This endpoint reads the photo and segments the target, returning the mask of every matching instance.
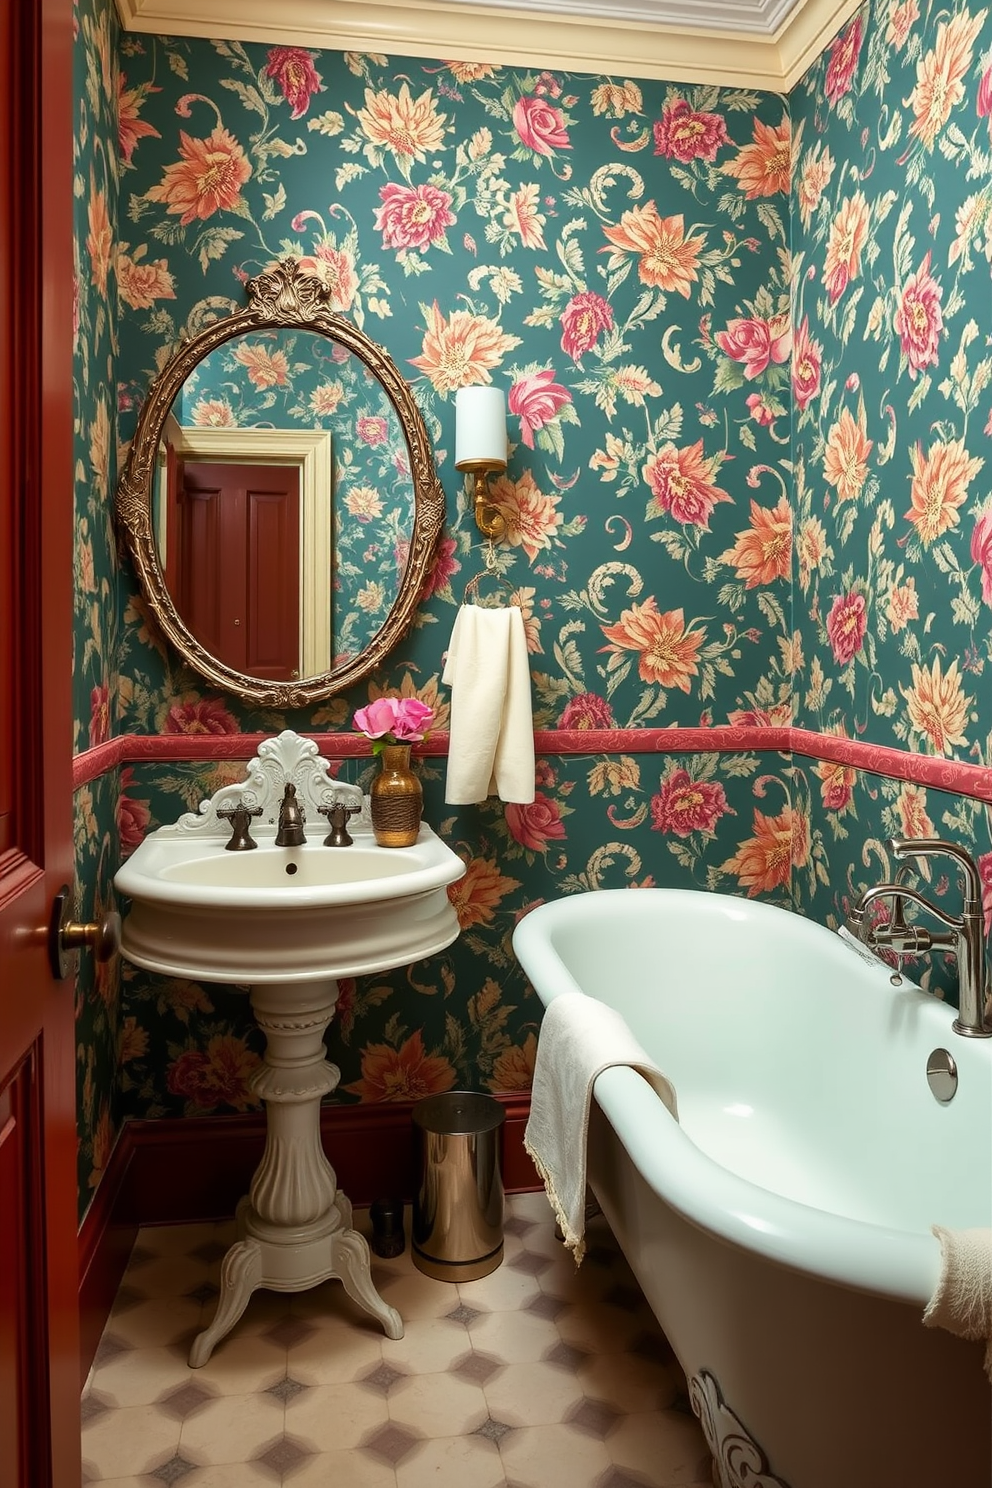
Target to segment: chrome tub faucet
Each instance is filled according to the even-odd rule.
[[[935,838],[911,839],[899,836],[889,839],[890,851],[899,859],[947,856],[954,859],[960,871],[963,894],[962,914],[954,916],[911,887],[897,881],[876,885],[862,893],[847,917],[848,927],[868,949],[879,952],[889,950],[900,956],[924,954],[940,950],[953,952],[957,963],[959,982],[959,1011],[951,1026],[957,1033],[971,1037],[992,1037],[992,1026],[985,1009],[989,988],[980,874],[976,863],[965,849],[954,843]],[[905,904],[914,904],[947,928],[943,931],[932,931],[905,919]],[[874,903],[886,900],[892,902],[889,923],[872,921],[867,912]]]

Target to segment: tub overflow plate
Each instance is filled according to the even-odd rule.
[[[941,1103],[948,1103],[954,1098],[958,1084],[957,1066],[954,1059],[948,1050],[938,1046],[928,1057],[926,1071],[927,1080],[931,1091],[936,1100]]]

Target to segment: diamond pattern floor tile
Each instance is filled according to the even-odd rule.
[[[141,1231],[81,1403],[85,1488],[327,1488],[618,1488],[699,1488],[709,1480],[709,1458],[697,1421],[688,1411],[682,1374],[602,1216],[589,1219],[587,1257],[579,1270],[554,1234],[554,1219],[544,1194],[525,1194],[507,1200],[505,1263],[487,1277],[471,1283],[438,1282],[415,1269],[409,1251],[388,1261],[372,1256],[375,1284],[406,1321],[406,1339],[393,1341],[332,1282],[297,1295],[260,1292],[205,1367],[193,1372],[185,1362],[189,1336],[209,1321],[216,1303],[219,1264],[234,1236],[231,1224],[163,1227]],[[368,1212],[356,1213],[356,1226],[368,1234]]]

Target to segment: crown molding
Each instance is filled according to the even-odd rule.
[[[644,13],[638,0],[596,1],[597,13],[524,10],[481,3],[439,3],[425,6],[418,0],[284,0],[276,8],[267,0],[116,0],[122,25],[129,31],[440,59],[481,62],[527,68],[552,66],[562,71],[787,92],[795,85],[857,8],[860,0],[799,0],[782,16],[783,0],[757,0],[741,9],[743,18],[734,29],[725,20],[738,8],[723,0],[670,0],[663,23],[624,17]]]

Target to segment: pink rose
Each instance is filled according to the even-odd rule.
[[[751,380],[765,371],[771,361],[782,363],[788,359],[791,349],[791,331],[787,315],[780,315],[768,320],[757,318],[730,320],[725,331],[715,333],[716,344],[731,358],[744,364],[744,376]]]
[[[539,429],[556,418],[560,408],[572,401],[571,395],[567,389],[554,381],[554,369],[548,368],[535,374],[529,374],[517,381],[510,390],[508,397],[508,410],[520,418],[521,438],[528,448],[534,449],[534,433]]]
[[[443,241],[446,228],[455,224],[456,219],[449,209],[453,200],[450,194],[432,185],[425,184],[414,187],[389,183],[379,189],[383,205],[375,210],[375,226],[383,235],[383,247],[398,249],[423,248]]]
[[[992,852],[978,857],[977,864],[983,888],[982,898],[986,935],[992,934]]]
[[[405,697],[397,700],[398,706],[393,731],[398,741],[407,742],[421,740],[433,717],[433,710],[417,698]]]
[[[861,648],[866,630],[867,618],[865,598],[859,592],[836,597],[826,620],[826,630],[835,660],[842,665],[850,661]]]
[[[985,70],[980,81],[977,98],[977,112],[979,117],[989,117],[989,123],[990,137],[992,137],[992,65]]]
[[[556,724],[557,729],[577,729],[581,730],[615,728],[615,722],[611,707],[607,700],[594,693],[582,693],[570,699],[563,710]]]
[[[433,716],[433,710],[417,698],[385,696],[375,700],[362,709],[356,710],[353,719],[354,727],[373,740],[385,739],[387,735],[393,740],[407,742],[421,739]]]
[[[859,14],[833,43],[830,49],[824,84],[824,90],[829,103],[834,104],[850,90],[862,43],[862,21]]]
[[[129,767],[122,770],[120,783],[122,794],[118,797],[117,812],[117,823],[121,847],[126,852],[133,851],[142,840],[151,820],[149,801],[136,799],[124,794],[133,782],[133,770]]]
[[[207,734],[212,735],[233,734],[238,732],[238,726],[234,717],[220,701],[215,699],[202,699],[173,705],[168,710],[165,720],[165,732],[172,734]]]
[[[970,551],[972,560],[981,566],[982,588],[982,598],[985,603],[992,606],[992,512],[987,512],[978,519],[972,535]]]
[[[505,818],[510,832],[514,839],[527,849],[540,852],[546,852],[551,841],[564,839],[566,835],[557,804],[540,793],[536,793],[533,803],[525,804],[508,803],[505,809]]]
[[[607,301],[593,292],[582,292],[571,299],[564,309],[560,318],[562,329],[561,347],[576,362],[593,347],[602,331],[612,328],[614,321],[612,309]]]
[[[754,393],[747,397],[746,404],[750,411],[751,418],[761,426],[767,426],[773,423],[776,415],[773,409],[767,405],[760,394]]]
[[[902,351],[907,360],[911,378],[915,378],[917,372],[938,361],[938,347],[943,324],[940,302],[942,293],[940,284],[930,274],[931,254],[928,250],[919,268],[907,281],[894,317],[894,327],[900,338]]]
[[[110,710],[108,685],[104,683],[92,689],[90,699],[91,714],[89,730],[89,746],[92,748],[105,742],[110,736]]]
[[[275,80],[286,101],[292,105],[291,118],[295,120],[307,113],[311,96],[320,90],[323,81],[314,66],[313,53],[297,47],[276,47],[269,50],[266,75]]]
[[[365,416],[358,418],[356,425],[356,433],[358,438],[368,446],[376,446],[388,441],[388,426],[386,420],[379,416]]]
[[[693,111],[686,100],[680,99],[664,109],[661,119],[654,124],[655,154],[677,159],[686,165],[696,158],[714,162],[718,148],[728,142],[726,124],[721,116],[710,113]]]
[[[651,802],[652,830],[671,833],[687,838],[694,830],[712,834],[716,822],[725,814],[734,814],[729,807],[724,789],[719,783],[694,781],[684,769],[678,769],[662,784],[660,792],[653,796]]]
[[[571,148],[561,111],[545,101],[544,97],[522,97],[515,106],[512,117],[514,125],[523,144],[543,156],[552,156],[557,149]]]

